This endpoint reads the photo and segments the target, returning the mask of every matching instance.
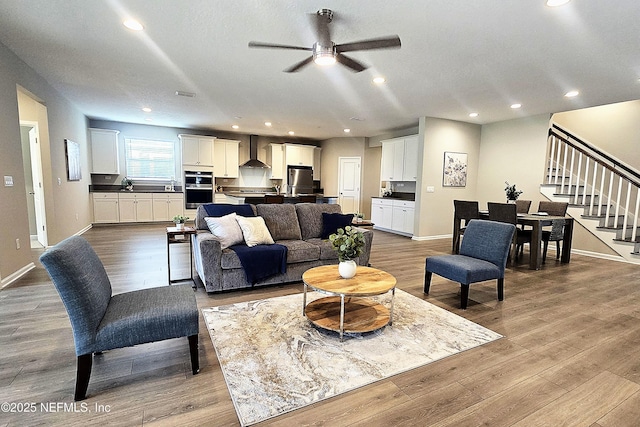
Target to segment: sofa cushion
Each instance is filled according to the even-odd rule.
[[[338,254],[336,250],[332,246],[331,242],[325,239],[313,238],[306,241],[309,243],[318,246],[320,251],[320,260],[338,260]]]
[[[353,214],[330,213],[326,213],[322,212],[323,225],[322,232],[320,237],[323,239],[328,239],[330,235],[336,233],[339,228],[344,228],[352,223],[353,219]]]
[[[301,233],[294,204],[257,204],[256,209],[259,216],[263,217],[266,224],[272,236],[275,241],[284,240],[298,240],[302,239]]]
[[[244,243],[244,238],[243,233],[236,219],[236,213],[231,213],[231,214],[216,218],[217,217],[205,217],[205,220],[211,232],[221,244],[221,248],[224,249],[237,244]]]
[[[267,227],[263,218],[259,216],[246,218],[241,216],[236,216],[236,219],[242,231],[246,245],[252,247],[261,244],[273,244],[275,243]]]
[[[287,264],[298,263],[300,262],[313,261],[320,259],[320,247],[302,240],[282,240],[277,243],[287,247]]]
[[[323,220],[322,219],[322,213],[341,213],[341,207],[337,204],[326,204],[304,203],[295,204],[295,207],[303,240],[307,240],[313,238],[320,238],[322,233]]]

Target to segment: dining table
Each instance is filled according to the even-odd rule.
[[[540,270],[542,263],[542,235],[543,227],[552,225],[554,220],[564,220],[564,231],[562,244],[561,263],[569,263],[571,256],[571,249],[574,221],[573,217],[565,216],[555,216],[544,213],[528,213],[526,214],[517,214],[517,224],[519,225],[531,227],[530,257],[529,268],[533,270]],[[488,219],[488,210],[480,210],[480,219]]]

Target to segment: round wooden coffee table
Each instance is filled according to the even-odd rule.
[[[396,279],[388,273],[371,267],[357,266],[356,275],[350,279],[345,279],[340,276],[337,265],[326,265],[307,270],[302,277],[304,283],[303,314],[315,325],[321,328],[338,332],[342,341],[345,332],[370,332],[392,324],[393,320],[393,302],[395,294]],[[392,291],[391,303],[389,308],[367,297],[384,294]],[[329,295],[307,304],[307,290],[308,286],[318,292]]]

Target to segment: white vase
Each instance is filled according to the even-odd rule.
[[[357,265],[352,259],[347,261],[343,261],[339,262],[338,266],[338,270],[341,277],[348,279],[354,277],[356,273]]]
[[[180,230],[184,229],[185,225],[184,223],[176,223],[176,228]]]

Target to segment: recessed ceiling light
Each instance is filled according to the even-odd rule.
[[[579,95],[579,91],[575,90],[571,90],[573,91],[566,92],[564,96],[569,98],[574,97],[578,95]]]
[[[522,105],[518,103],[515,103],[511,105],[510,108],[514,109],[518,109],[521,108]]]
[[[147,113],[152,111],[152,109],[148,107],[144,107],[143,106],[142,111],[147,112]]]
[[[288,133],[289,135],[293,135],[296,133],[293,131],[289,131]]]
[[[267,121],[268,122],[263,123],[266,125],[264,126],[271,127],[272,125],[272,123]]]
[[[373,82],[377,84],[381,84],[385,82],[387,80],[383,77],[375,77],[373,80]]]
[[[143,25],[138,21],[134,19],[128,19],[123,22],[124,26],[134,31],[140,31],[144,29]]]
[[[476,112],[471,112],[473,113],[469,113],[469,117],[476,118],[474,117],[478,117],[479,114]]]
[[[232,125],[232,128],[237,130],[238,128],[239,130],[239,126],[237,125]]]
[[[547,6],[552,7],[558,7],[566,4],[570,2],[570,0],[547,0],[546,3]]]
[[[196,96],[196,94],[191,92],[181,91],[177,90],[175,93],[176,96],[191,97],[191,98]]]
[[[351,130],[347,128],[345,129],[344,130],[345,133],[350,133]]]

